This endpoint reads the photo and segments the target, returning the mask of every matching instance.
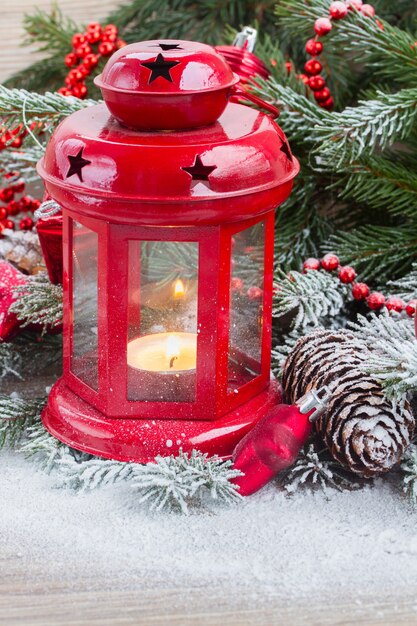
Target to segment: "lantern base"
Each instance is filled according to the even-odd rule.
[[[278,383],[273,379],[267,389],[233,411],[215,421],[183,420],[151,420],[124,418],[109,418],[80,398],[69,389],[61,378],[52,388],[47,405],[42,413],[42,420],[45,427],[51,434],[64,443],[76,449],[99,456],[120,461],[145,463],[153,460],[158,455],[177,455],[181,449],[185,452],[197,449],[210,455],[217,455],[225,459],[230,457],[237,443],[270,409],[281,401],[281,392]]]

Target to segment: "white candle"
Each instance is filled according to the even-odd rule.
[[[134,339],[128,343],[127,350],[127,359],[128,365],[135,369],[163,373],[174,373],[195,370],[196,366],[197,344],[197,333],[175,332],[166,332],[147,335]]]

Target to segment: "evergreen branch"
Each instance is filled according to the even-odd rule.
[[[5,377],[10,375],[15,376],[18,378],[22,378],[19,372],[21,365],[21,355],[19,351],[16,347],[14,343],[0,341],[0,380]]]
[[[413,505],[417,505],[417,445],[410,445],[405,454],[400,467],[403,473],[402,483],[403,485],[403,491],[409,498]]]
[[[308,271],[304,274],[292,270],[288,275],[279,270],[276,273],[276,286],[273,304],[273,317],[277,318],[291,312],[295,315],[292,327],[293,331],[310,325],[319,326],[324,319],[338,315],[345,305],[345,299],[348,291],[346,286],[342,285],[337,277],[328,273],[316,271]]]
[[[407,274],[398,280],[396,281],[388,281],[387,286],[387,290],[389,290],[389,293],[394,294],[406,301],[417,298],[417,263],[413,263],[412,270]]]
[[[37,50],[62,55],[68,53],[72,47],[71,39],[73,34],[80,30],[76,23],[68,17],[63,15],[59,8],[56,4],[52,9],[50,13],[36,9],[33,14],[24,16],[23,24],[26,34],[24,43],[28,45],[35,43],[41,44]]]
[[[358,322],[350,324],[357,336],[369,349],[370,353],[365,364],[365,371],[377,378],[383,387],[386,396],[390,399],[396,401],[403,401],[406,393],[410,391],[417,391],[417,343],[414,328],[414,320],[407,317],[401,319],[386,312],[378,316],[372,313],[369,318],[358,316]]]
[[[7,446],[11,448],[19,444],[25,435],[26,429],[36,422],[40,420],[40,414],[45,403],[45,398],[40,398],[32,400],[25,400],[13,394],[9,396],[4,394],[0,394],[0,448]]]
[[[223,461],[217,457],[208,458],[207,454],[194,450],[189,454],[181,452],[178,457],[156,457],[155,463],[149,463],[143,466],[137,466],[132,484],[133,488],[139,492],[141,502],[149,501],[152,509],[160,510],[174,508],[179,508],[183,513],[187,513],[190,501],[200,497],[208,491],[212,499],[216,499],[229,503],[233,503],[240,499],[237,486],[229,480],[241,475],[240,471],[232,469],[232,461]]]
[[[4,126],[9,127],[14,127],[21,123],[26,125],[27,119],[42,121],[47,124],[50,128],[55,126],[63,119],[73,113],[83,108],[97,103],[92,100],[81,100],[74,97],[66,97],[56,93],[47,93],[43,95],[21,89],[8,89],[0,84],[0,117]]]
[[[10,307],[10,311],[15,313],[18,319],[24,322],[22,325],[36,324],[41,325],[44,333],[49,328],[54,328],[58,326],[62,323],[63,308],[62,297],[62,289],[61,285],[55,285],[50,282],[46,273],[39,273],[39,274],[29,277],[26,283],[15,287],[14,292],[15,300]]]

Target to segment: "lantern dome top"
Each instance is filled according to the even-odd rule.
[[[292,154],[284,133],[271,117],[242,104],[230,103],[218,121],[204,128],[177,132],[138,132],[120,125],[103,104],[86,107],[67,117],[56,129],[47,146],[45,154],[37,166],[51,197],[65,206],[77,204],[86,213],[97,215],[97,208],[101,207],[101,215],[113,221],[123,220],[128,212],[132,221],[149,220],[153,223],[169,219],[174,223],[187,220],[187,210],[196,220],[209,222],[233,217],[234,206],[241,216],[247,201],[253,211],[258,197],[267,192],[274,207],[280,204],[290,193],[292,181],[299,171],[298,161]],[[265,210],[265,199],[258,203]]]
[[[196,127],[214,122],[221,114],[227,103],[227,97],[232,94],[232,89],[239,81],[238,75],[234,73],[224,57],[211,46],[193,41],[171,40],[150,40],[125,46],[112,55],[101,74],[95,78],[95,83],[101,90],[106,104],[115,117],[122,123],[133,128],[175,129],[179,128]],[[174,114],[177,109],[179,113],[179,117]]]

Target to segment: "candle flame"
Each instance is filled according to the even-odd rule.
[[[177,298],[182,298],[185,294],[185,287],[183,282],[180,278],[175,282],[174,291],[174,297]]]
[[[179,358],[180,354],[180,339],[175,335],[171,335],[167,338],[166,347],[166,356],[169,361],[170,368],[172,368],[175,360]]]

